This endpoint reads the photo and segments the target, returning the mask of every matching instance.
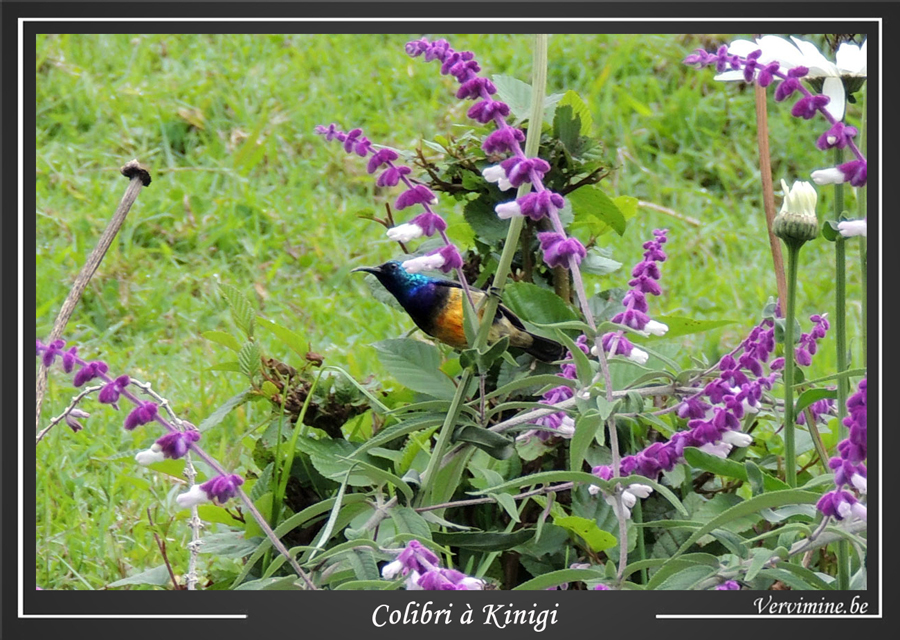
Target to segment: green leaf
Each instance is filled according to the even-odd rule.
[[[509,221],[498,217],[494,208],[496,203],[486,195],[467,202],[463,210],[463,217],[475,233],[477,238],[484,242],[497,242],[505,240],[508,231]]]
[[[702,565],[697,565],[685,568],[680,571],[675,573],[654,587],[655,590],[690,590],[700,582],[716,573],[716,568]]]
[[[503,435],[478,426],[466,425],[456,430],[452,437],[452,442],[465,442],[477,447],[497,459],[504,460],[512,456],[514,449],[515,441]]]
[[[249,400],[252,392],[248,389],[241,392],[230,398],[205,419],[200,424],[197,428],[200,432],[204,432],[220,424],[229,413],[237,407],[243,404]]]
[[[510,282],[505,288],[503,294],[503,302],[507,306],[523,320],[536,324],[547,324],[577,320],[577,315],[563,300],[552,291],[527,282]]]
[[[837,399],[837,391],[832,389],[809,389],[801,394],[796,402],[794,415],[798,415],[809,406],[818,401],[824,399]]]
[[[246,342],[243,346],[238,354],[238,361],[242,374],[251,379],[258,373],[261,367],[260,357],[261,358],[260,348],[256,342]]]
[[[333,590],[397,590],[404,585],[405,580],[388,581],[386,580],[357,580],[342,583],[333,587]]]
[[[527,486],[546,484],[557,482],[572,482],[598,485],[605,488],[610,484],[589,473],[578,471],[547,471],[516,478],[488,489],[472,492],[476,495],[500,492],[505,490]]]
[[[622,267],[622,263],[612,259],[610,256],[611,252],[608,248],[595,246],[588,250],[587,254],[580,264],[580,268],[582,272],[597,275],[606,275],[614,272],[618,270]]]
[[[235,590],[302,590],[296,583],[300,579],[295,575],[292,576],[276,577],[268,577],[246,582],[235,588]]]
[[[775,555],[775,550],[762,547],[758,547],[750,550],[752,555],[752,559],[748,568],[744,579],[749,582],[753,580],[764,567],[767,562]]]
[[[439,544],[477,551],[503,551],[527,542],[533,538],[536,530],[532,527],[511,532],[434,532],[433,539]]]
[[[218,331],[207,331],[200,334],[206,339],[224,346],[236,352],[239,352],[241,347],[240,342],[234,337],[226,332]]]
[[[106,586],[109,588],[113,588],[130,585],[145,585],[162,586],[167,584],[171,584],[171,578],[167,566],[164,564],[135,575],[116,581]]]
[[[747,471],[743,464],[727,459],[723,459],[719,457],[702,451],[694,447],[686,447],[684,451],[684,458],[691,466],[717,474],[741,480],[748,481]],[[764,485],[766,491],[777,491],[789,488],[787,484],[775,477],[761,472]]]
[[[657,316],[655,319],[660,322],[666,324],[669,328],[664,337],[669,338],[700,333],[735,323],[735,320],[699,320],[687,318],[671,316]]]
[[[413,509],[409,507],[396,507],[390,510],[390,516],[395,525],[396,530],[399,535],[404,533],[427,539],[432,539],[439,544],[444,544],[433,534],[427,522]]]
[[[338,458],[356,466],[360,473],[369,477],[374,485],[390,484],[400,490],[409,503],[413,497],[413,492],[410,486],[396,475],[360,460],[353,460],[349,458],[338,456]]]
[[[613,201],[602,189],[595,185],[585,185],[568,194],[566,198],[571,204],[575,216],[572,225],[572,229],[582,228],[587,229],[591,236],[599,236],[613,230],[621,237],[624,233],[627,225],[625,217]]]
[[[612,534],[599,528],[594,520],[576,516],[565,516],[567,517],[554,518],[553,524],[562,527],[580,536],[589,546],[595,552],[599,552],[614,547],[617,543],[617,538]]]
[[[492,76],[492,81],[496,86],[498,99],[508,104],[516,123],[530,118],[531,112],[532,89],[531,85],[511,76],[496,74]],[[544,121],[549,122],[556,106],[564,95],[558,93],[547,95],[544,100],[544,112],[543,117]]]
[[[455,394],[456,388],[452,381],[440,371],[441,357],[438,348],[413,339],[400,338],[384,340],[374,343],[380,361],[387,371],[401,383],[410,389],[442,399],[452,399]]]
[[[577,124],[577,129],[571,132],[571,135],[589,137],[592,135],[592,128],[593,122],[590,109],[575,91],[569,90],[563,96],[557,104],[554,119],[554,130],[571,127],[565,120],[558,125],[557,119],[561,117],[565,119],[567,117],[572,121]],[[574,154],[569,144],[563,139],[561,135],[557,135],[570,150]],[[568,106],[568,110],[563,108]]]
[[[253,553],[261,542],[257,539],[248,539],[243,531],[230,531],[206,535],[201,538],[201,544],[199,548],[199,553],[204,554],[214,554],[218,556],[232,558],[241,558]]]
[[[822,497],[818,494],[797,489],[790,489],[782,491],[771,491],[742,502],[728,509],[719,515],[713,518],[698,530],[693,533],[681,546],[676,553],[675,557],[682,554],[700,538],[723,525],[749,515],[758,513],[761,509],[779,507],[791,504],[814,504]]]
[[[601,415],[595,412],[588,412],[584,414],[579,415],[575,422],[575,432],[571,440],[569,448],[569,467],[571,471],[581,471],[585,455],[597,432],[602,426],[604,421]]]
[[[241,369],[239,363],[236,361],[228,361],[211,366],[205,369],[208,371],[214,371],[231,372],[240,373]]]
[[[262,328],[266,329],[275,335],[279,340],[302,358],[304,358],[308,350],[308,342],[303,339],[300,335],[289,329],[283,327],[258,315],[256,320]]]
[[[551,587],[578,581],[596,580],[607,577],[602,571],[591,569],[564,569],[543,574],[525,582],[513,588],[513,590],[544,590]]]
[[[560,330],[556,330],[556,337],[567,347],[573,358],[574,363],[576,367],[576,375],[581,385],[586,386],[590,384],[593,377],[593,369],[590,361],[587,356],[568,335]]]
[[[514,522],[518,523],[521,521],[518,512],[515,500],[510,494],[504,493],[498,494],[489,494],[489,496],[495,499],[498,503],[507,513]]]
[[[247,298],[237,288],[225,283],[219,283],[219,288],[223,296],[231,309],[233,321],[249,340],[253,335],[255,318],[255,314],[251,305]]]

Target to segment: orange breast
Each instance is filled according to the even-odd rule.
[[[445,305],[437,314],[432,331],[432,336],[453,347],[463,349],[467,347],[467,343],[463,326],[463,320],[462,289],[450,289]]]

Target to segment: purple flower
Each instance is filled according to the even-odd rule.
[[[87,363],[76,373],[73,379],[73,383],[75,387],[79,387],[93,379],[107,373],[108,369],[108,365],[102,361],[92,361],[94,362]]]
[[[353,152],[364,158],[371,150],[371,142],[364,136],[362,136],[362,129],[356,128],[347,133],[343,140],[343,147],[345,152],[349,153]]]
[[[389,164],[398,158],[398,154],[393,150],[385,148],[378,151],[372,155],[367,164],[367,172],[370,174],[374,173],[378,168],[385,164]]]
[[[98,401],[102,403],[116,405],[122,391],[130,382],[130,378],[126,375],[122,375],[105,385],[98,394]]]
[[[701,419],[705,417],[707,412],[712,407],[708,403],[704,402],[697,395],[684,399],[677,411],[677,415],[681,418]]]
[[[801,82],[796,78],[788,78],[779,84],[775,91],[775,95],[774,97],[776,102],[782,102],[788,98],[801,88]]]
[[[176,497],[176,502],[183,508],[188,508],[211,501],[215,504],[222,505],[237,494],[239,486],[243,484],[243,478],[235,474],[220,475],[202,484],[192,486],[190,490]]]
[[[74,433],[76,433],[84,428],[83,424],[78,420],[88,418],[90,414],[79,409],[74,408],[66,414],[65,420],[67,425],[71,428]]]
[[[376,186],[384,188],[396,186],[404,176],[411,174],[411,169],[406,166],[400,165],[398,166],[391,166],[381,173],[376,180]]]
[[[505,119],[510,114],[510,108],[506,103],[489,99],[485,99],[474,104],[467,112],[468,117],[474,119],[483,124],[490,122],[498,116]]]
[[[200,488],[205,491],[209,499],[215,504],[222,505],[237,494],[238,488],[245,481],[239,475],[233,474],[227,475],[220,475],[200,485]]]
[[[824,515],[833,517],[838,520],[842,520],[855,516],[864,520],[866,519],[866,509],[852,494],[847,491],[838,489],[827,493],[822,496],[816,505],[817,509]]]
[[[570,258],[574,260],[576,264],[580,264],[581,260],[586,256],[586,251],[583,245],[575,238],[567,238],[562,234],[554,232],[541,232],[537,234],[544,256],[544,260],[547,265],[551,267],[560,266],[568,266]]]
[[[482,148],[487,155],[493,154],[514,153],[520,143],[525,141],[525,134],[520,129],[507,126],[500,128],[488,135],[482,145]]]
[[[521,214],[530,218],[535,221],[538,221],[566,205],[564,199],[561,195],[545,189],[538,192],[532,192],[525,195],[517,200]]]
[[[533,183],[536,181],[542,180],[544,175],[550,170],[549,164],[541,158],[527,158],[517,155],[503,161],[500,165],[506,173],[509,183],[514,187],[518,187],[527,182]]]
[[[595,586],[592,590],[610,590],[610,588],[604,584],[600,583]]]
[[[485,94],[491,95],[496,93],[496,86],[487,78],[477,76],[462,83],[456,95],[457,99],[474,99],[482,96]]]
[[[401,210],[416,204],[430,204],[434,202],[436,198],[433,192],[423,185],[417,185],[400,194],[395,203],[395,209]]]
[[[191,443],[198,441],[201,434],[197,431],[192,429],[184,432],[177,431],[169,433],[158,439],[148,450],[140,452],[135,456],[135,460],[140,464],[145,466],[156,462],[160,462],[167,458],[172,459],[178,459],[184,456],[190,448]]]
[[[125,430],[132,430],[138,426],[150,423],[156,418],[158,411],[158,407],[156,403],[152,402],[143,402],[133,409],[126,418],[124,425]]]
[[[811,95],[803,97],[795,103],[791,111],[793,116],[802,118],[807,120],[811,119],[830,102],[830,97],[823,95]]]
[[[841,121],[836,121],[829,130],[820,136],[817,141],[816,146],[821,150],[827,150],[833,148],[844,148],[850,143],[851,139],[858,134],[858,130],[854,127],[846,125]]]
[[[451,245],[445,245],[445,246],[421,256],[404,261],[402,265],[407,272],[412,273],[417,273],[424,270],[437,269],[447,273],[461,267],[463,263],[461,256],[455,246]]]
[[[739,583],[733,580],[729,580],[715,587],[714,590],[740,590],[740,586]]]

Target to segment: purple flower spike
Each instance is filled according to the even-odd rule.
[[[98,401],[102,403],[114,405],[118,400],[122,390],[131,382],[127,375],[123,375],[105,385],[98,395]]]
[[[79,387],[95,378],[105,374],[108,370],[108,365],[102,361],[95,361],[85,364],[75,375],[73,381],[74,387]]]
[[[570,258],[578,265],[586,255],[586,250],[582,244],[575,238],[567,238],[562,234],[554,232],[542,232],[537,234],[544,256],[544,260],[547,265],[551,267],[560,266],[568,266]]]
[[[431,204],[435,199],[434,193],[429,189],[423,185],[418,185],[406,191],[399,196],[395,203],[395,209],[400,210],[416,204]]]
[[[865,186],[867,181],[867,162],[863,160],[857,160],[839,165],[838,168],[844,175],[846,180],[850,182],[851,186],[858,187]]]
[[[200,485],[200,487],[214,504],[222,505],[237,494],[238,488],[245,481],[239,475],[233,474],[228,475],[220,475]]]
[[[490,95],[496,94],[496,86],[487,78],[477,76],[462,83],[456,95],[457,99],[475,99],[481,97],[484,92]]]
[[[156,418],[158,411],[158,405],[153,402],[144,402],[133,409],[126,418],[124,425],[125,429],[130,431],[139,426],[150,423]]]

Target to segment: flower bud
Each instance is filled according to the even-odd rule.
[[[776,216],[773,225],[773,233],[790,245],[794,243],[798,246],[818,236],[819,226],[815,211],[817,197],[817,193],[810,183],[803,181],[796,181],[789,190],[787,184],[783,179],[781,182],[784,193],[784,198],[781,210]]]

